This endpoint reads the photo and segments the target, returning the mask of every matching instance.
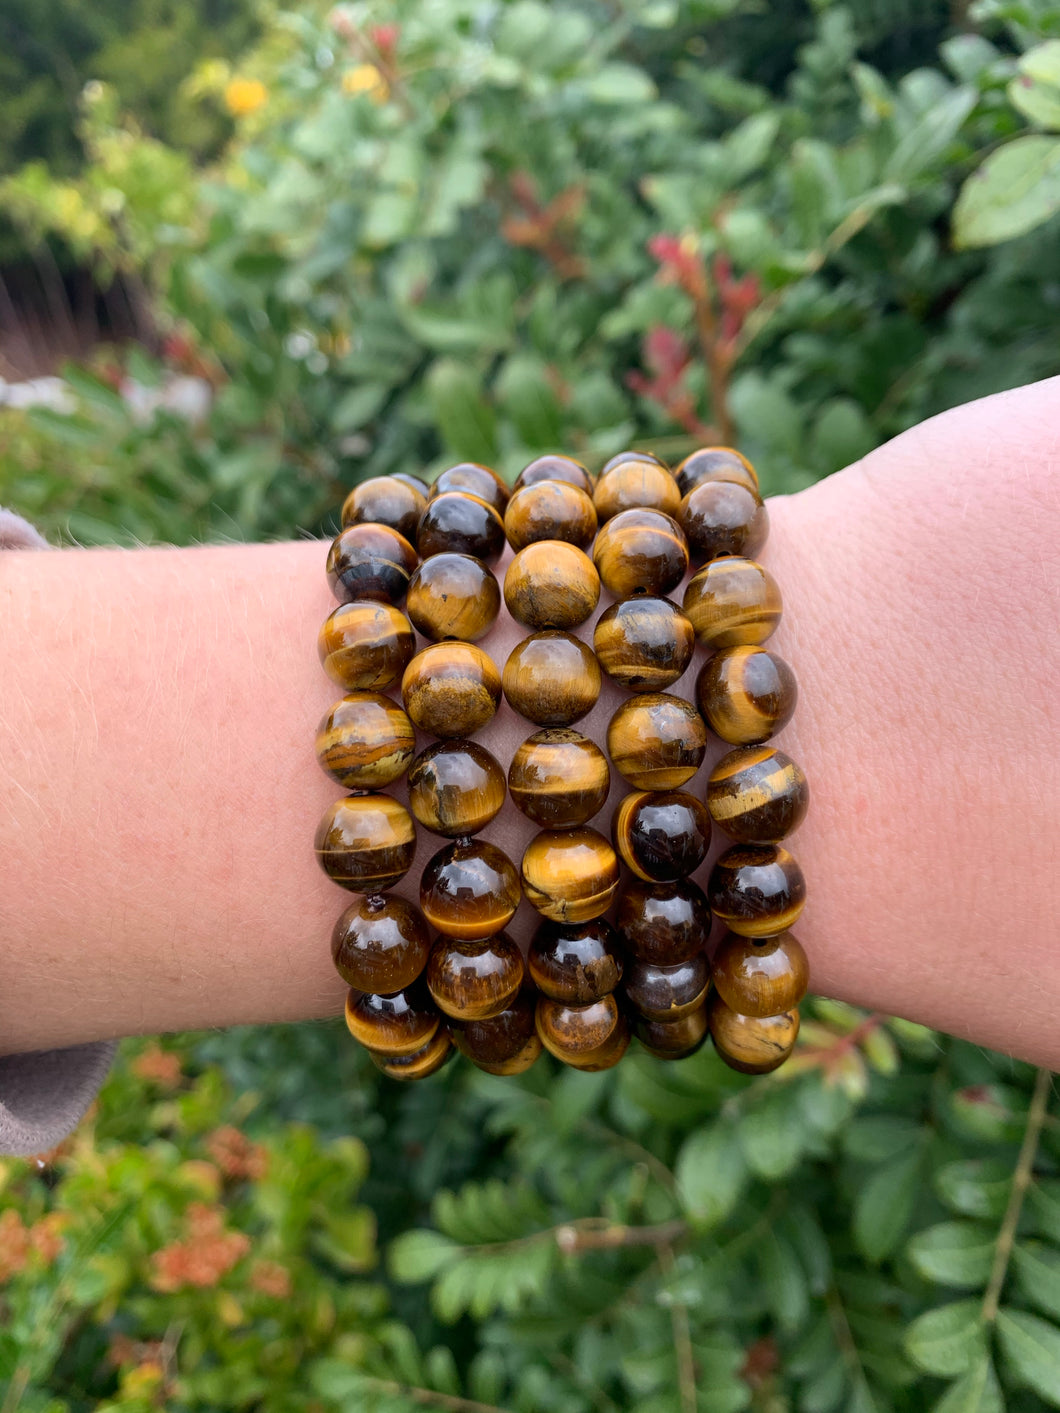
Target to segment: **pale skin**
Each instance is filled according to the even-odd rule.
[[[806,492],[770,501],[771,536],[762,556],[784,591],[784,620],[770,644],[794,666],[801,688],[797,715],[776,742],[803,765],[812,786],[811,813],[789,844],[808,878],[809,902],[796,930],[811,960],[813,991],[922,1022],[1050,1068],[1060,1069],[1059,793],[1055,777],[1060,728],[1060,379],[969,405],[924,424]],[[332,968],[328,941],[335,918],[352,898],[322,875],[311,847],[316,821],[341,789],[318,769],[312,747],[317,722],[339,694],[317,662],[316,630],[334,604],[324,578],[324,542],[247,546],[5,553],[0,560],[0,1052],[28,1051],[129,1034],[334,1015],[346,992]],[[480,739],[504,764],[533,727],[504,707]],[[484,834],[517,861],[534,827],[508,805]],[[609,685],[580,728],[599,742],[623,692]],[[503,616],[482,644],[500,664],[524,632]],[[419,869],[444,841],[421,831],[416,863],[400,891],[415,898]],[[537,919],[525,901],[509,931],[525,943]],[[615,776],[610,802],[592,823],[605,834],[624,784]],[[703,652],[672,691],[690,698]],[[718,746],[688,789],[701,794]]]

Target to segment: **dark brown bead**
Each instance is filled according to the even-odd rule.
[[[354,487],[346,498],[341,510],[341,523],[344,528],[354,524],[383,524],[396,530],[408,541],[414,544],[420,519],[426,505],[426,495],[408,483],[391,476],[381,476],[365,481]]]
[[[713,820],[730,838],[742,843],[777,843],[795,830],[804,818],[809,803],[809,788],[803,771],[789,756],[769,746],[756,745],[737,749],[724,756],[711,771],[707,787],[707,806]]]
[[[746,1016],[769,1017],[796,1007],[805,995],[809,984],[809,965],[802,946],[791,932],[759,938],[748,938],[729,932],[723,938],[713,958],[713,978],[715,989],[729,1008]]]
[[[593,488],[593,480],[586,468],[579,462],[568,456],[548,454],[537,458],[529,463],[520,473],[513,486],[513,495],[525,487],[545,481],[558,481],[573,485],[584,491],[591,496]]]
[[[638,1013],[650,1019],[661,1021],[677,1020],[701,1006],[706,997],[711,977],[710,963],[705,952],[700,952],[680,963],[664,966],[636,959],[628,964],[623,985],[625,996]]]
[[[603,807],[609,791],[610,773],[606,757],[597,745],[576,731],[560,728],[537,732],[522,743],[513,756],[508,777],[508,788],[513,801],[523,814],[544,828],[562,828],[584,824]]]
[[[456,838],[474,835],[486,826],[502,808],[506,792],[505,777],[501,766],[492,754],[481,746],[471,741],[446,742],[429,746],[413,761],[408,774],[409,806],[418,822],[435,833]]]
[[[594,653],[588,645],[564,631],[548,630],[530,635],[510,652],[503,673],[503,690],[510,707],[537,725],[559,726],[568,725],[586,715],[596,703],[601,689],[602,677]]]
[[[665,881],[685,878],[694,871],[706,856],[710,840],[710,817],[704,805],[692,795],[681,791],[662,793],[634,791],[621,800],[614,813],[613,834],[619,855],[637,877],[647,881]]]
[[[404,806],[387,795],[375,794],[343,797],[331,804],[325,812],[316,831],[315,848],[319,864],[333,881],[355,892],[369,894],[392,888],[411,868],[415,850],[415,831],[412,817]]]
[[[673,474],[667,463],[651,452],[634,450],[625,450],[614,455],[605,462],[600,472],[601,476],[620,466],[632,463],[648,463],[667,471]]]
[[[494,506],[475,495],[455,490],[432,496],[420,520],[417,539],[417,548],[422,558],[448,552],[469,555],[484,561],[497,560],[505,546],[504,522]]]
[[[420,1049],[434,1036],[440,1025],[440,1017],[423,983],[419,981],[393,994],[366,993],[360,994],[351,990],[347,997],[345,1009],[346,1024],[354,1038],[371,1050],[387,1056],[411,1055]]]
[[[527,958],[530,977],[541,992],[550,998],[571,1004],[584,1005],[613,992],[622,979],[623,965],[620,945],[613,929],[603,919],[597,918],[575,925],[562,925],[545,921],[535,932]]]
[[[695,635],[690,622],[669,599],[655,597],[637,597],[611,606],[601,615],[594,628],[594,649],[600,666],[614,680],[632,692],[657,692],[671,685],[681,677],[691,661],[695,647]]]
[[[717,1054],[731,1068],[745,1074],[764,1074],[777,1069],[792,1053],[799,1031],[799,1012],[795,1010],[767,1017],[752,1017],[734,1012],[722,1000],[716,991],[708,999],[707,1007],[709,1027]]]
[[[405,1081],[411,1081],[425,1078],[437,1072],[454,1054],[449,1034],[444,1028],[440,1027],[425,1045],[410,1055],[390,1056],[369,1050],[373,1063],[389,1078]]]
[[[691,557],[696,563],[723,555],[754,556],[767,541],[769,529],[768,512],[759,494],[733,482],[706,481],[690,491],[682,500],[677,519],[686,536]]]
[[[703,1044],[709,1032],[707,1004],[703,1005],[675,1020],[665,1021],[651,1020],[642,1016],[636,1016],[633,1021],[633,1033],[645,1048],[657,1058],[670,1061],[686,1058],[697,1051]]]
[[[440,473],[430,488],[429,500],[449,491],[465,492],[484,500],[503,516],[509,495],[508,487],[499,475],[490,468],[479,463],[463,462],[447,468]]]
[[[460,1051],[479,1068],[491,1074],[510,1075],[522,1073],[534,1063],[543,1049],[535,1027],[536,993],[525,987],[504,1011],[485,1020],[451,1022],[453,1042]]]
[[[555,1058],[575,1068],[590,1071],[604,1070],[618,1063],[628,1046],[629,1040],[628,1023],[612,994],[585,1006],[574,1006],[542,996],[537,1003],[536,1024],[538,1034],[545,1047]]]
[[[420,885],[420,906],[427,919],[437,931],[447,936],[471,940],[486,938],[502,931],[514,915],[520,900],[519,876],[513,863],[498,847],[481,840],[455,842],[436,853],[424,868]]]
[[[421,478],[408,473],[398,472],[393,472],[391,477],[416,490],[426,498],[429,494],[430,488],[429,483]]]
[[[500,588],[491,570],[480,560],[464,553],[439,552],[424,560],[415,571],[409,583],[406,610],[415,627],[427,638],[437,641],[451,639],[473,641],[484,635],[496,620],[500,607]]]
[[[524,851],[521,870],[524,893],[528,901],[547,918],[559,923],[579,923],[601,915],[609,906],[619,883],[619,866],[614,850],[603,835],[590,827],[544,830],[533,838]]]
[[[336,608],[322,624],[318,637],[318,650],[322,665],[330,678],[348,690],[383,690],[399,682],[415,651],[415,635],[405,615],[392,605],[375,601],[362,601],[343,604]]]
[[[597,514],[590,495],[579,487],[563,481],[543,480],[514,491],[505,513],[504,526],[510,546],[517,551],[532,543],[543,540],[563,541],[584,549],[592,543],[597,527]]]
[[[684,577],[689,565],[688,548],[683,531],[672,517],[655,509],[630,509],[617,513],[603,526],[594,545],[593,560],[604,587],[617,598],[626,598],[636,595],[662,595],[676,587]]]
[[[680,463],[674,473],[681,496],[685,496],[697,486],[709,480],[724,479],[747,485],[753,490],[758,491],[758,478],[752,463],[739,452],[732,448],[722,446],[703,448],[693,452]]]
[[[711,930],[712,918],[705,895],[697,885],[686,879],[662,883],[650,883],[633,878],[624,889],[618,899],[617,927],[630,954],[638,959],[658,965],[674,965],[686,960],[704,949]]]
[[[335,925],[331,940],[332,957],[338,974],[351,986],[363,992],[392,994],[410,985],[425,968],[430,949],[430,936],[426,921],[417,908],[405,900],[390,896],[375,895],[356,900],[342,913]]]
[[[495,1016],[509,1007],[523,984],[524,964],[520,950],[503,932],[477,941],[445,936],[438,938],[431,950],[426,973],[427,985],[437,1006],[448,1016],[466,1020],[480,1020]]]
[[[519,551],[507,567],[504,582],[504,597],[507,608],[515,620],[533,630],[550,628],[567,629],[576,627],[590,617],[599,600],[600,582],[596,569],[586,554],[575,546],[559,541],[538,541]]]
[[[762,937],[780,933],[791,927],[802,912],[806,897],[805,881],[800,868],[790,853],[778,845],[736,845],[723,853],[714,864],[708,883],[707,892],[712,912],[734,932],[746,937]]]
[[[391,603],[398,603],[405,595],[409,580],[418,561],[415,549],[401,534],[387,526],[360,524],[343,529],[329,549],[326,564],[327,582],[339,602],[376,599]]]
[[[348,790],[377,790],[404,775],[415,753],[415,731],[406,713],[387,696],[372,692],[359,692],[345,695],[322,719],[316,733],[316,756],[322,768]]]
[[[695,689],[699,709],[715,734],[731,745],[760,744],[783,728],[794,714],[798,695],[796,678],[788,664],[777,655],[765,649],[752,646],[737,646],[718,651],[707,661],[698,675]]]
[[[739,557],[730,556],[711,561],[698,571],[685,587],[683,608],[701,642],[713,648],[760,644],[770,637],[780,622],[782,607],[780,590],[772,576],[756,561]]]
[[[449,738],[470,736],[487,724],[495,714],[501,698],[501,680],[495,664],[485,652],[469,643],[450,641],[429,646],[414,657],[403,675],[401,690],[404,706],[413,723],[422,731],[438,737]]]
[[[676,515],[681,497],[671,472],[654,458],[638,457],[627,461],[607,464],[594,488],[593,497],[599,521],[602,525],[620,512],[631,509],[644,508],[659,510],[670,516]]]
[[[662,693],[636,695],[622,703],[614,713],[607,729],[607,747],[615,768],[638,789],[669,790],[677,788],[691,779],[704,759],[708,735],[701,717],[692,705],[680,698]]]

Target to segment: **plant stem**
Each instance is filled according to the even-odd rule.
[[[834,1283],[825,1294],[825,1302],[832,1330],[841,1353],[855,1386],[865,1383],[865,1373],[853,1334],[851,1330],[843,1301]]]
[[[434,1390],[361,1374],[362,1383],[371,1385],[378,1393],[407,1398],[415,1403],[425,1407],[433,1407],[446,1410],[450,1413],[510,1413],[510,1410],[497,1406],[446,1394]]]
[[[589,1250],[606,1250],[639,1246],[652,1246],[669,1249],[673,1242],[683,1239],[688,1233],[688,1225],[680,1219],[648,1226],[629,1226],[602,1218],[584,1218],[560,1225],[541,1235],[553,1235],[557,1245],[566,1255]]]
[[[670,1307],[671,1321],[678,1380],[678,1389],[682,1413],[697,1413],[696,1373],[687,1306],[675,1300]],[[664,1246],[660,1252],[660,1267],[668,1276],[675,1268],[674,1252],[670,1246]]]

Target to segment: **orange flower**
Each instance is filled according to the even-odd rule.
[[[253,1143],[236,1128],[226,1124],[208,1137],[206,1144],[210,1156],[227,1178],[257,1180],[265,1175],[268,1165],[268,1155],[263,1147]]]
[[[139,1054],[132,1062],[131,1069],[141,1079],[167,1089],[174,1088],[180,1081],[182,1072],[180,1056],[173,1052],[164,1050],[159,1046],[152,1045]]]
[[[386,79],[378,68],[371,64],[362,64],[345,72],[342,77],[341,86],[344,93],[353,96],[367,93],[375,103],[385,103],[389,96],[389,86]]]
[[[242,117],[253,113],[265,105],[268,98],[268,90],[260,80],[236,77],[229,81],[224,90],[224,102],[230,113],[236,117]]]
[[[5,1281],[24,1269],[30,1249],[30,1234],[23,1222],[20,1214],[9,1208],[0,1214],[0,1282]]]
[[[255,1290],[278,1299],[284,1299],[290,1296],[292,1287],[289,1270],[281,1264],[266,1260],[258,1260],[252,1267],[249,1278],[249,1284]]]
[[[201,1203],[191,1203],[187,1209],[186,1220],[189,1235],[187,1241],[172,1243],[153,1254],[151,1284],[154,1289],[170,1292],[188,1286],[213,1287],[250,1249],[250,1239],[243,1233],[224,1230],[224,1210]]]

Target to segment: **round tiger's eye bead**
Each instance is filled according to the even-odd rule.
[[[704,949],[711,929],[712,917],[705,895],[697,885],[686,879],[653,884],[634,878],[624,889],[619,898],[616,925],[629,952],[636,958],[656,965],[669,966],[685,961]]]
[[[592,543],[597,527],[597,514],[590,495],[579,487],[563,481],[542,480],[515,490],[505,512],[504,527],[510,544],[516,552],[531,543],[543,540],[563,541],[584,549]]]
[[[412,817],[403,805],[385,794],[342,797],[327,808],[316,831],[315,848],[320,865],[333,881],[355,892],[370,894],[391,888],[409,871],[415,852],[415,832]]]
[[[593,490],[593,480],[585,467],[574,459],[566,456],[549,454],[537,458],[529,463],[520,473],[513,486],[513,494],[526,487],[545,481],[558,481],[573,485],[591,495]]]
[[[555,1058],[577,1069],[596,1071],[610,1068],[620,1060],[629,1044],[628,1023],[613,995],[607,995],[587,1005],[574,1006],[542,996],[537,1003],[536,1024],[538,1034],[545,1047]]]
[[[426,506],[426,493],[393,476],[381,476],[365,481],[354,487],[346,498],[341,510],[341,523],[343,527],[355,524],[380,524],[388,526],[397,531],[409,542],[415,542],[420,518]]]
[[[361,599],[374,599],[395,603],[404,596],[412,573],[418,561],[415,549],[402,535],[388,526],[357,524],[342,530],[329,549],[326,564],[327,579],[333,593],[340,602],[349,602]]]
[[[434,855],[423,870],[420,886],[420,906],[427,919],[443,935],[472,941],[490,937],[503,930],[516,911],[520,898],[519,878],[513,863],[498,847],[481,840],[455,842]]]
[[[391,994],[409,986],[424,970],[430,950],[430,937],[426,922],[417,908],[403,899],[376,895],[355,900],[340,916],[334,927],[331,940],[332,957],[338,974],[351,986],[363,992]]]
[[[452,641],[429,646],[414,657],[403,674],[401,690],[404,706],[413,723],[424,732],[442,738],[464,737],[473,734],[487,724],[495,714],[501,698],[501,680],[495,664],[485,652],[469,643]]]
[[[533,838],[524,851],[521,868],[524,893],[530,903],[547,918],[559,923],[580,923],[599,916],[609,907],[619,882],[619,865],[614,851],[602,833],[587,827],[544,830]]]
[[[742,843],[777,843],[795,830],[804,818],[809,803],[809,788],[803,771],[790,757],[771,747],[758,745],[731,751],[717,763],[710,774],[707,787],[707,806],[714,822],[731,838]]]
[[[626,450],[614,455],[605,462],[600,472],[601,476],[622,465],[630,463],[648,463],[672,473],[668,464],[652,453],[646,451]]]
[[[559,541],[537,541],[519,551],[507,567],[504,582],[505,604],[514,619],[532,630],[551,628],[566,629],[578,626],[592,614],[599,600],[600,584],[597,572],[588,556],[575,546]]]
[[[418,822],[435,833],[456,838],[474,835],[486,826],[499,812],[504,802],[506,787],[502,767],[491,753],[474,741],[439,742],[425,749],[412,763],[408,774],[409,807]]]
[[[440,1027],[425,1045],[410,1055],[390,1056],[369,1050],[373,1063],[389,1078],[406,1081],[422,1079],[434,1074],[451,1058],[453,1053],[452,1044],[448,1032]]]
[[[485,1020],[467,1021],[454,1019],[451,1023],[453,1042],[458,1049],[479,1068],[493,1074],[512,1075],[524,1072],[536,1061],[543,1049],[535,1027],[536,994],[525,987],[502,1012]]]
[[[593,561],[605,588],[619,599],[636,595],[658,595],[666,593],[678,585],[689,568],[688,548],[684,533],[672,517],[655,509],[629,509],[616,514],[604,525],[596,539],[593,551]]]
[[[550,922],[541,923],[534,935],[527,959],[528,970],[534,983],[545,996],[571,1004],[585,1005],[613,992],[622,978],[623,964],[619,942],[610,924],[597,918],[575,925],[560,925]]]
[[[498,558],[505,546],[504,522],[494,506],[469,492],[449,491],[434,496],[429,500],[419,523],[417,546],[421,558],[448,552],[472,556],[484,561],[492,561]]]
[[[316,734],[316,756],[322,768],[348,790],[377,790],[399,778],[405,772],[415,753],[415,731],[406,713],[388,697],[371,691],[347,694],[322,719]]]
[[[744,937],[730,932],[721,940],[713,961],[713,981],[718,994],[730,1009],[745,1016],[769,1017],[796,1007],[805,995],[809,984],[809,965],[803,948],[791,932],[756,939]]]
[[[695,560],[712,559],[722,555],[753,556],[762,548],[768,538],[769,522],[768,512],[759,494],[733,482],[706,481],[690,491],[682,500],[677,519],[686,536],[690,554]]]
[[[720,648],[744,644],[760,644],[770,637],[779,624],[782,608],[780,591],[773,577],[755,560],[729,556],[710,561],[698,571],[685,587],[683,607],[700,641],[711,647]]]
[[[435,1003],[447,1016],[469,1020],[485,1019],[498,1014],[511,1005],[523,982],[524,964],[520,949],[503,933],[478,940],[468,940],[442,936],[434,943],[427,965],[426,981]]]
[[[709,877],[707,891],[712,912],[735,933],[748,937],[764,937],[783,932],[792,926],[802,911],[806,897],[805,881],[800,868],[790,853],[778,845],[737,845],[724,852],[716,861]]]
[[[700,1007],[705,1000],[711,977],[711,966],[705,952],[699,952],[681,963],[665,966],[634,959],[628,966],[624,980],[624,994],[636,1011],[650,1019],[662,1021],[676,1020]]]
[[[348,690],[382,690],[399,681],[415,650],[415,636],[405,615],[392,605],[375,601],[363,601],[339,605],[325,620],[318,635],[318,650],[323,667],[330,678]]]
[[[699,709],[715,734],[728,743],[735,745],[759,744],[783,728],[790,720],[796,707],[798,693],[795,675],[787,663],[777,655],[759,647],[739,646],[717,652],[707,661],[697,677],[696,696]]]
[[[666,881],[685,878],[695,870],[706,856],[710,840],[710,818],[704,805],[692,795],[681,791],[662,793],[635,791],[623,797],[615,811],[613,829],[616,847],[622,859],[638,878],[647,881]]]
[[[751,462],[735,449],[721,446],[698,449],[688,456],[677,466],[674,474],[681,496],[685,496],[697,486],[709,480],[729,480],[737,484],[742,484],[758,492],[758,477]]]
[[[745,1074],[764,1074],[776,1069],[786,1060],[793,1050],[799,1032],[799,1012],[795,1010],[767,1017],[752,1017],[732,1011],[721,999],[719,993],[713,992],[707,1002],[708,1023],[715,1048],[720,1058],[731,1068]]]
[[[642,1016],[635,1017],[633,1021],[633,1033],[647,1050],[657,1058],[665,1060],[676,1060],[688,1057],[701,1047],[708,1034],[707,1006],[704,1004],[676,1020],[662,1021],[652,1020]]]
[[[487,632],[497,618],[500,606],[500,590],[495,576],[482,561],[465,553],[439,552],[424,560],[413,574],[409,583],[406,610],[415,627],[426,637],[436,641],[451,639],[473,641]]]
[[[558,726],[568,725],[584,716],[595,705],[601,689],[602,677],[593,651],[587,644],[563,631],[547,630],[533,634],[518,644],[510,653],[503,672],[503,690],[509,705],[529,720],[539,725]]]
[[[443,470],[431,486],[428,499],[432,499],[446,492],[457,491],[467,493],[487,502],[503,517],[509,494],[508,487],[499,475],[489,467],[477,463],[463,462]]]
[[[661,693],[637,695],[622,703],[612,717],[607,730],[607,747],[613,763],[620,774],[638,788],[648,790],[674,790],[690,780],[704,759],[707,742],[707,733],[701,717],[692,705],[677,697]]]
[[[639,508],[655,509],[672,516],[677,513],[681,497],[671,471],[655,459],[637,456],[631,460],[608,464],[602,472],[593,491],[593,497],[599,521],[601,525],[622,511]]]
[[[594,648],[600,666],[614,680],[632,692],[656,692],[670,686],[682,676],[692,659],[695,646],[695,635],[690,622],[668,599],[656,597],[637,597],[611,606],[601,615],[594,628]]]
[[[562,828],[584,824],[603,807],[609,791],[610,773],[606,757],[597,745],[576,731],[565,729],[551,729],[535,733],[520,745],[513,756],[508,777],[508,788],[513,801],[523,814],[544,828]]]
[[[346,1024],[352,1036],[369,1049],[387,1056],[411,1055],[427,1044],[439,1028],[440,1017],[421,981],[392,994],[360,994],[351,990],[347,997],[345,1008]]]
[[[391,478],[404,484],[419,492],[426,499],[430,491],[430,487],[428,483],[421,478],[407,473],[395,472],[391,474]]]

